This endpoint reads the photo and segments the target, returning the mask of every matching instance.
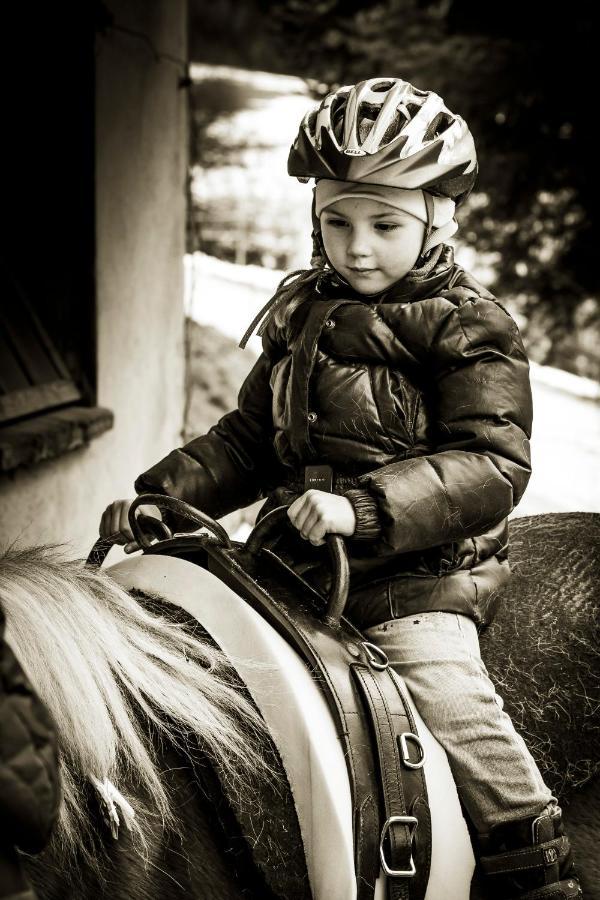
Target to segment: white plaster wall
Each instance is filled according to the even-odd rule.
[[[183,308],[183,272],[187,163],[187,96],[177,85],[181,71],[169,60],[156,60],[146,44],[133,36],[114,31],[98,38],[96,106],[97,312],[98,405],[110,408],[115,416],[114,428],[85,447],[30,469],[18,470],[0,483],[1,544],[17,539],[21,544],[66,542],[76,556],[85,553],[95,538],[101,512],[113,498],[132,495],[134,476],[181,442],[184,397]],[[183,59],[186,55],[187,0],[115,0],[110,4],[117,24],[147,35],[158,51]]]

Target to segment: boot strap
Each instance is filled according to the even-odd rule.
[[[528,848],[511,850],[504,853],[481,857],[480,862],[483,872],[487,875],[503,875],[517,873],[525,870],[542,869],[561,863],[567,856],[569,852],[569,841],[564,835]]]
[[[557,882],[536,888],[525,893],[521,893],[516,897],[510,899],[512,900],[582,900],[583,895],[577,878],[568,878]]]

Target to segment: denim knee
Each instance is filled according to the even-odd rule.
[[[479,645],[476,626],[472,619],[457,613],[434,611],[387,621],[366,630],[365,633],[368,639],[384,649],[391,663],[404,662],[408,659],[422,660],[441,659],[465,659],[471,657],[480,659]]]
[[[502,701],[497,695],[480,656],[476,627],[470,618],[454,613],[435,612],[389,621],[366,631],[368,639],[383,649],[390,663],[403,678],[424,719],[434,731],[439,727],[444,728],[455,718],[463,719],[469,710],[480,710],[492,701],[502,708]]]

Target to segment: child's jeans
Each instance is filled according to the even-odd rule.
[[[554,800],[522,738],[518,735],[497,694],[481,659],[476,626],[470,618],[455,613],[427,612],[382,623],[365,631],[366,638],[383,649],[393,667],[403,678],[426,725],[446,751],[460,797],[478,833],[484,834],[497,824],[539,814],[549,801]]]

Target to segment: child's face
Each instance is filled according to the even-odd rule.
[[[366,295],[374,294],[384,290],[406,275],[414,266],[420,254],[425,232],[425,224],[415,217],[378,201],[365,198],[344,198],[327,207],[320,215],[320,220],[323,242],[328,259],[337,272],[357,291]]]

